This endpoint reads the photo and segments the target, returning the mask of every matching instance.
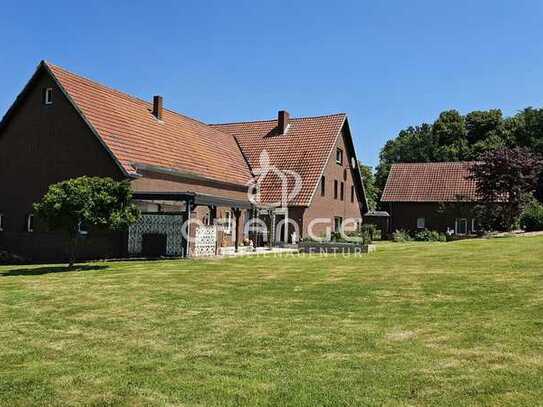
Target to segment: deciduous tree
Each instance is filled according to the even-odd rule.
[[[485,209],[485,216],[489,217],[495,213],[494,228],[499,229],[510,229],[515,225],[522,210],[523,200],[527,194],[531,194],[535,191],[539,174],[542,167],[541,158],[526,148],[518,147],[512,149],[502,148],[482,154],[478,163],[474,164],[471,170],[471,178],[476,181],[478,198]]]
[[[90,226],[100,229],[113,230],[122,230],[139,219],[139,211],[131,200],[132,195],[129,183],[125,181],[117,182],[110,178],[88,177],[81,177],[61,182],[50,186],[47,192],[39,202],[34,204],[34,212],[39,219],[47,223],[50,229],[65,231],[69,236],[71,241],[69,258],[70,268],[74,265],[77,255],[77,248],[80,235],[81,225]]]

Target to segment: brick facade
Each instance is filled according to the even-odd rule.
[[[304,212],[303,219],[303,226],[304,236],[308,235],[308,227],[311,221],[318,218],[322,218],[329,219],[328,223],[315,223],[312,230],[315,235],[320,236],[327,234],[327,230],[334,231],[334,218],[339,217],[343,219],[355,219],[360,223],[362,216],[362,206],[361,202],[364,198],[361,196],[361,191],[355,186],[354,179],[356,169],[353,169],[352,164],[353,155],[351,155],[349,150],[346,146],[346,133],[343,131],[332,151],[323,173],[325,181],[325,193],[323,197],[321,194],[321,184],[318,185],[310,205]],[[343,157],[341,165],[336,162],[336,152],[338,148],[341,149]],[[353,230],[356,225],[350,224],[345,227],[346,231]],[[334,194],[334,185],[336,181],[338,186],[337,199]],[[341,200],[341,186],[342,182],[344,191],[343,196]],[[351,200],[351,188],[353,188],[353,200]]]
[[[58,233],[48,233],[37,221],[36,230],[31,233],[26,231],[26,216],[31,213],[33,203],[39,200],[47,190],[50,185],[66,179],[87,175],[113,178],[119,180],[123,179],[123,175],[100,143],[63,94],[51,77],[43,72],[38,73],[23,95],[24,103],[19,103],[12,112],[12,116],[0,133],[0,211],[3,215],[3,232],[0,232],[0,247],[36,260],[50,261],[61,258],[66,254],[66,237]],[[97,233],[82,247],[81,258],[90,258],[106,256],[116,257],[124,254],[124,244],[121,237]],[[43,90],[47,88],[52,88],[53,105],[43,104]]]

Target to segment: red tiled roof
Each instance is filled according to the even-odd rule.
[[[296,197],[287,204],[294,206],[308,206],[333,147],[345,121],[346,115],[342,113],[327,116],[296,118],[290,118],[286,134],[277,134],[277,119],[263,121],[217,124],[212,126],[235,137],[245,157],[253,170],[260,168],[260,156],[265,149],[269,156],[270,164],[282,171],[291,170],[299,174],[302,180],[302,188]],[[265,204],[280,201],[282,191],[280,179],[269,174],[263,181],[261,187],[261,202]]]
[[[152,103],[128,95],[67,71],[60,67],[47,63],[46,65],[92,126],[123,168],[129,174],[136,174],[133,164],[146,164],[196,174],[200,176],[220,181],[243,185],[251,178],[251,173],[233,137],[200,122],[164,108],[162,120],[158,121],[152,114]]]
[[[382,196],[381,201],[386,202],[452,202],[460,199],[466,201],[473,201],[477,198],[475,181],[467,178],[471,175],[470,168],[476,162],[442,162],[438,163],[401,163],[392,165]]]

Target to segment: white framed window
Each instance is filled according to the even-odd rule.
[[[4,217],[2,213],[0,213],[0,231],[1,233],[4,229]]]
[[[79,235],[83,236],[87,236],[89,232],[88,230],[88,226],[83,222],[79,222],[78,227],[78,231]]]
[[[417,219],[417,229],[424,229],[426,228],[425,219],[424,217],[420,217],[418,218]]]
[[[26,231],[29,232],[34,232],[34,215],[32,214],[28,214],[26,218]]]
[[[455,220],[455,233],[459,235],[463,235],[467,234],[467,219],[463,218],[460,218]]]
[[[44,104],[47,105],[51,105],[53,102],[52,96],[53,92],[53,89],[51,88],[46,88],[44,91]]]
[[[344,164],[343,163],[343,150],[341,148],[337,148],[336,153],[336,163],[340,165]]]

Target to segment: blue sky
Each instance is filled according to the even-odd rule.
[[[272,1],[213,1],[109,2],[89,1],[81,6],[72,1],[5,2],[0,17],[0,112],[4,113],[31,75],[40,60],[45,59],[79,73],[142,98],[150,99],[154,94],[163,94],[167,107],[207,122],[241,121],[274,118],[278,109],[288,109],[293,116],[328,114],[342,111],[349,114],[359,157],[365,164],[376,165],[381,147],[401,129],[425,121],[432,121],[441,110],[455,108],[464,113],[472,110],[500,108],[509,116],[526,106],[543,106],[543,2],[539,1],[433,1]]]

